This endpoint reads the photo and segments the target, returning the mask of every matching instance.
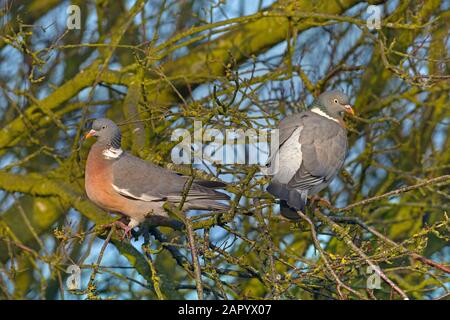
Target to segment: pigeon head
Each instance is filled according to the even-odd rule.
[[[97,137],[97,141],[101,143],[112,147],[118,149],[121,147],[121,132],[119,128],[112,120],[105,118],[101,118],[95,120],[92,125],[92,129],[87,133],[85,137],[88,138],[93,137]]]
[[[354,111],[349,103],[349,99],[347,95],[339,91],[328,91],[330,92],[325,92],[320,95],[316,99],[311,106],[311,109],[315,108],[319,108],[320,110],[324,112],[328,115],[334,118],[342,118],[344,113],[348,113],[354,116]]]

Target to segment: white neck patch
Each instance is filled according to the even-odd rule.
[[[311,109],[311,112],[313,112],[321,116],[325,117],[338,123],[339,123],[338,119],[336,119],[330,116],[321,110],[319,110],[321,109],[316,107]]]
[[[110,147],[102,151],[102,153],[106,159],[114,159],[119,157],[123,152],[124,151],[120,148],[117,149],[112,147]]]

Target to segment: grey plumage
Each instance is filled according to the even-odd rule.
[[[122,136],[119,128],[112,120],[104,118],[94,120],[92,124],[92,130],[96,132],[92,135],[97,137],[97,144],[101,144],[105,146],[110,146],[117,149],[121,149],[121,140]]]
[[[187,190],[187,185],[189,181],[189,177],[182,176],[136,157],[128,153],[125,153],[115,161],[112,166],[113,178],[113,185],[119,190],[123,190],[122,194],[134,199],[144,201],[168,201],[178,203],[182,200],[184,190]],[[195,182],[191,186],[186,198],[186,205],[199,207],[195,203],[199,200],[203,200],[202,203],[207,204],[211,202],[205,209],[216,208],[227,209],[226,205],[220,203],[216,203],[215,200],[226,200],[230,198],[227,195],[216,191],[204,185]],[[215,188],[216,184],[210,183]]]
[[[289,116],[279,123],[279,168],[273,177],[267,191],[281,200],[281,214],[290,219],[299,219],[295,209],[304,212],[308,195],[316,194],[329,185],[332,180],[337,174],[343,165],[347,151],[347,141],[346,130],[342,120],[342,112],[354,113],[349,105],[347,96],[339,92],[328,92],[323,94],[310,106],[308,111]]]

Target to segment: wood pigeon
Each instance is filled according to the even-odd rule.
[[[349,99],[344,93],[337,91],[324,92],[309,106],[308,110],[297,114],[291,115],[282,120],[279,125],[279,147],[277,152],[272,158],[272,163],[275,155],[278,159],[278,166],[267,191],[281,200],[281,214],[287,218],[295,220],[299,219],[297,210],[304,212],[308,195],[313,195],[326,188],[342,167],[347,153],[347,134],[343,119],[344,112],[355,114],[349,103]]]
[[[129,233],[131,229],[139,225],[148,217],[158,225],[171,225],[169,216],[162,207],[166,201],[178,205],[187,191],[188,177],[179,175],[173,172],[143,160],[121,149],[121,132],[118,126],[112,121],[104,118],[94,120],[91,130],[84,137],[97,137],[96,143],[92,145],[87,158],[85,174],[85,190],[90,200],[100,207],[111,212],[120,213],[130,218],[128,225],[118,224],[125,230],[125,234]],[[213,189],[225,187],[225,183],[209,181],[194,180],[186,196],[183,209],[212,210],[228,210],[228,205],[216,201],[218,200],[228,200],[229,196]]]

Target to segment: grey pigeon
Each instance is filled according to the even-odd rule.
[[[300,219],[296,211],[299,210],[304,213],[308,195],[313,195],[326,188],[342,168],[347,152],[347,134],[343,119],[344,112],[355,114],[349,103],[349,99],[344,93],[337,91],[329,91],[321,94],[309,107],[307,111],[289,116],[282,120],[279,125],[279,148],[275,156],[278,156],[278,168],[273,177],[267,191],[281,200],[281,214],[287,218],[295,220]]]
[[[85,189],[89,199],[102,208],[111,212],[120,213],[130,218],[128,225],[124,228],[126,233],[141,223],[148,217],[157,223],[170,225],[168,216],[162,206],[167,201],[176,205],[180,203],[187,189],[188,177],[182,176],[136,157],[129,153],[122,150],[121,145],[121,132],[118,126],[111,120],[104,118],[95,120],[86,138],[94,136],[98,139],[92,146],[87,159],[85,175]],[[193,183],[187,194],[183,208],[187,210],[193,209],[202,210],[228,210],[228,205],[216,201],[230,199],[227,195],[213,189],[225,187],[224,183],[199,180]]]

